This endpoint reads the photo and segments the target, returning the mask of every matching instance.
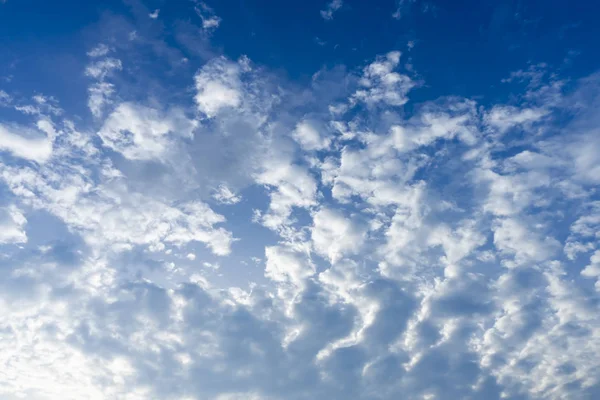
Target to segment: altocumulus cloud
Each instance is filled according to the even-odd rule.
[[[450,94],[426,99],[417,91],[426,84],[398,49],[372,55],[359,66],[320,71],[308,82],[298,82],[245,56],[235,58],[206,49],[200,57],[181,62],[181,50],[149,29],[169,15],[166,6],[159,14],[131,1],[139,26],[110,15],[111,33],[82,51],[80,102],[88,115],[78,115],[59,99],[7,88],[0,90],[0,397],[4,399],[171,399],[176,400],[379,399],[591,399],[600,397],[600,132],[600,75],[568,80],[545,65],[506,74],[505,84],[522,83],[509,101],[485,102]],[[203,46],[227,24],[207,3],[194,1]],[[319,14],[331,24],[343,1],[333,0]],[[187,51],[199,51],[178,24]],[[167,62],[165,74],[143,70]]]

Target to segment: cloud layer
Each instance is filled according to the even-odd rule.
[[[488,104],[454,95],[414,102],[410,96],[425,83],[406,66],[399,50],[373,56],[359,68],[322,71],[302,86],[243,56],[235,60],[219,54],[197,65],[184,79],[182,95],[165,101],[146,86],[131,89],[127,73],[142,64],[129,61],[122,48],[101,44],[90,47],[82,77],[87,79],[88,120],[64,112],[58,100],[0,91],[0,105],[14,113],[0,119],[0,396],[4,399],[270,399],[583,399],[600,397],[600,261],[599,138],[600,76],[593,75],[569,85],[551,73],[532,79],[522,71],[511,76],[528,80],[511,101]],[[207,4],[196,2],[204,32],[217,29],[221,20]],[[343,2],[333,0],[320,14],[330,21]],[[154,22],[162,14],[146,12]]]

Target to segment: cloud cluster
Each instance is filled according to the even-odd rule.
[[[34,113],[23,112],[28,121],[0,120],[0,363],[0,397],[8,399],[280,399],[530,399],[595,398],[600,395],[600,313],[600,207],[597,190],[600,174],[597,127],[600,103],[600,79],[593,75],[568,90],[546,75],[537,76],[511,104],[478,104],[475,100],[449,96],[405,107],[420,81],[403,70],[397,50],[375,57],[359,70],[324,72],[302,88],[242,57],[235,61],[219,55],[201,64],[186,83],[186,101],[168,102],[119,94],[110,79],[125,66],[105,44],[88,51],[89,107],[95,121],[82,129],[52,101],[37,99]],[[215,29],[221,20],[204,3],[196,4],[205,29]],[[328,20],[343,4],[334,0],[320,14]],[[6,93],[7,105],[17,95]]]
[[[333,14],[343,6],[343,1],[341,0],[333,0],[327,4],[325,8],[325,9],[320,11],[320,14],[323,19],[328,20],[332,20],[333,18]]]

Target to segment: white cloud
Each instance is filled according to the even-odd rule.
[[[311,232],[311,236],[315,250],[320,254],[326,257],[333,264],[345,257],[349,255],[360,254],[366,235],[366,229],[358,223],[346,217],[338,211],[326,208],[322,208],[314,214],[313,219],[314,223]]]
[[[112,76],[114,72],[122,70],[122,65],[121,60],[105,56],[112,50],[106,45],[101,43],[87,53],[89,57],[94,58],[104,57],[100,60],[92,61],[86,68],[85,72],[86,76],[90,77],[98,81],[92,84],[88,89],[88,107],[92,113],[96,118],[100,118],[103,114],[104,109],[107,105],[112,104],[112,97],[115,92],[115,88],[114,84],[105,81]]]
[[[110,52],[110,48],[105,44],[101,43],[89,51],[87,53],[88,56],[94,58],[101,57],[106,55]]]
[[[385,57],[379,57],[372,63],[364,68],[362,76],[359,81],[361,88],[356,91],[352,96],[351,100],[354,102],[361,101],[370,106],[373,106],[381,103],[392,106],[400,106],[404,104],[408,101],[406,95],[416,84],[407,76],[394,71],[399,65],[401,53],[398,51],[393,51],[386,54]]]
[[[536,109],[528,108],[523,109],[512,106],[494,106],[491,110],[485,117],[486,124],[502,133],[518,125],[529,124],[538,121],[548,114],[548,110],[541,108]]]
[[[457,136],[467,144],[474,144],[476,140],[477,132],[475,127],[476,115],[474,103],[466,101],[465,102],[452,104],[448,111],[441,111],[439,106],[425,107],[423,111],[415,117],[411,118],[407,126],[393,125],[391,129],[389,141],[394,147],[400,151],[409,151],[421,146],[426,146],[431,144],[440,139],[451,139]]]
[[[7,106],[12,102],[12,98],[9,94],[2,90],[0,90],[0,106]]]
[[[202,25],[205,30],[212,30],[217,28],[220,24],[221,20],[219,17],[215,16],[210,16],[212,17],[204,18],[202,21]]]
[[[195,84],[197,92],[195,99],[199,110],[209,117],[213,117],[218,114],[221,110],[229,108],[236,108],[240,106],[242,102],[242,97],[240,76],[242,72],[239,65],[231,62],[222,57],[211,61],[200,70],[198,72],[195,77]]]
[[[172,137],[190,138],[198,122],[188,119],[180,109],[172,109],[165,113],[147,107],[132,103],[122,103],[108,116],[98,133],[104,145],[131,160],[147,160],[156,159],[161,160],[163,156],[170,148]]]
[[[323,19],[328,20],[332,20],[333,18],[333,14],[343,6],[343,1],[341,0],[333,0],[328,3],[327,4],[325,9],[320,11],[320,14]]]
[[[58,104],[58,101],[51,96],[45,96],[41,94],[37,94],[32,96],[33,104],[25,104],[25,102],[19,102],[22,104],[15,104],[14,109],[26,115],[43,117],[56,116],[60,116],[63,112],[63,111]]]
[[[155,9],[154,12],[153,12],[148,15],[149,17],[149,18],[153,19],[157,19],[159,17],[160,9]]]
[[[122,70],[122,65],[121,60],[114,58],[106,58],[99,61],[95,61],[90,64],[86,67],[85,74],[90,77],[97,79],[102,80],[111,75],[114,71],[118,71]]]
[[[305,168],[291,163],[287,160],[273,158],[266,163],[263,171],[256,175],[256,182],[271,188],[269,209],[262,219],[263,224],[271,229],[277,229],[289,223],[289,218],[294,207],[303,208],[307,208],[316,205],[317,185],[314,179]]]
[[[210,7],[204,2],[200,1],[195,8],[196,14],[201,18],[202,22],[202,26],[205,31],[210,33],[219,27],[222,20],[220,17],[215,14],[214,10]]]
[[[37,94],[32,97],[35,103],[45,112],[51,114],[55,116],[59,116],[64,112],[59,106],[57,100],[51,96],[46,96],[41,94]]]
[[[14,205],[0,208],[0,244],[8,244],[23,243],[27,242],[27,236],[24,230],[27,220],[21,211]]]
[[[411,3],[413,3],[417,0],[397,0],[396,3],[396,9],[392,15],[392,18],[399,20],[401,19],[405,10],[409,7]]]
[[[594,184],[600,183],[600,156],[596,150],[600,144],[600,137],[599,139],[600,130],[593,129],[583,134],[568,138],[567,143],[556,143],[562,147],[561,150],[566,151],[573,165],[573,170],[577,179],[584,182]]]
[[[600,292],[600,250],[598,250],[590,257],[590,264],[585,267],[581,272],[581,275],[587,278],[595,278],[596,282],[595,286],[597,291]]]
[[[94,116],[98,118],[102,116],[105,106],[111,104],[112,102],[111,98],[115,91],[113,84],[105,82],[100,82],[90,86],[88,89],[89,94],[88,103],[88,107],[91,111]]]
[[[206,268],[208,268],[215,271],[220,269],[220,265],[217,263],[204,262],[202,265]]]
[[[225,255],[229,253],[231,244],[234,240],[230,232],[215,226],[225,221],[223,216],[212,211],[208,205],[198,201],[194,201],[176,205],[172,205],[135,193],[128,193],[127,189],[120,184],[110,184],[95,186],[88,176],[64,169],[60,175],[50,170],[36,171],[29,168],[5,168],[0,171],[0,176],[14,194],[24,196],[23,200],[31,206],[54,214],[73,230],[79,233],[90,246],[101,248],[107,246],[116,251],[128,250],[135,246],[146,246],[153,250],[163,250],[166,244],[181,246],[195,241],[205,243],[216,255]]]
[[[10,125],[0,124],[0,151],[7,151],[18,157],[39,162],[46,162],[52,155],[52,149],[53,147],[51,139],[38,130],[14,124]]]
[[[498,221],[497,226],[493,228],[494,232],[494,243],[500,252],[504,253],[513,254],[518,261],[543,261],[552,258],[556,253],[559,248],[559,242],[554,238],[530,231],[526,226],[516,219],[505,218]]]
[[[314,121],[308,120],[304,120],[297,124],[295,129],[292,134],[293,138],[307,151],[327,149],[331,143],[331,139],[327,135],[328,133],[325,126]]]
[[[481,183],[488,183],[489,192],[484,204],[484,210],[500,216],[505,216],[517,214],[541,199],[541,194],[538,192],[548,187],[551,183],[550,178],[547,174],[534,171],[533,172],[504,175],[497,174],[490,169],[485,170],[475,170],[474,174],[476,182]]]
[[[455,230],[451,231],[447,225],[442,224],[433,229],[429,238],[429,243],[433,245],[441,245],[444,250],[445,254],[443,261],[451,265],[455,265],[464,258],[472,254],[475,249],[485,244],[487,238],[478,230],[474,220],[465,220],[459,224]]]
[[[248,60],[212,59],[198,71],[187,101],[164,104],[149,94],[148,104],[132,101],[127,90],[105,120],[100,118],[111,94],[97,101],[98,136],[77,129],[72,119],[50,110],[58,104],[48,96],[13,100],[37,126],[2,124],[0,172],[2,201],[0,229],[0,398],[127,399],[265,399],[525,398],[596,398],[599,382],[600,317],[597,312],[600,244],[595,164],[594,143],[597,107],[588,99],[575,111],[565,105],[560,111],[573,119],[564,130],[553,125],[555,102],[540,114],[529,94],[522,103],[479,105],[473,100],[450,97],[399,109],[408,98],[408,81],[398,80],[399,53],[391,52],[365,67],[360,76],[342,71],[306,87],[252,66]],[[50,144],[50,157],[32,156],[31,147],[42,137]],[[514,128],[541,128],[531,135],[518,135]],[[205,202],[228,204],[220,215]],[[200,123],[188,118],[189,109],[203,114]],[[262,226],[249,224],[253,209]],[[101,73],[93,83],[111,85]],[[27,139],[15,146],[15,135]]]
[[[313,275],[316,271],[315,267],[304,255],[286,247],[278,246],[265,247],[266,268],[265,266],[265,276],[277,282],[289,282],[297,286],[303,286],[303,281]]]
[[[212,197],[218,202],[222,204],[232,205],[238,203],[242,200],[241,196],[240,196],[233,192],[225,185],[220,185],[216,190]]]
[[[591,251],[596,247],[596,243],[600,238],[600,202],[593,201],[582,207],[581,215],[571,224],[570,233],[564,245],[564,252],[570,260],[575,260],[579,253],[585,253]]]

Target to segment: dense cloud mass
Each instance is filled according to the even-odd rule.
[[[406,54],[396,50],[373,56],[358,68],[325,68],[302,84],[244,56],[211,55],[202,62],[181,61],[194,71],[181,75],[182,96],[158,97],[161,84],[146,85],[129,75],[153,63],[128,56],[176,57],[173,48],[139,31],[127,44],[97,42],[86,49],[86,67],[79,72],[88,85],[80,100],[90,116],[72,116],[60,98],[0,90],[0,162],[0,399],[89,399],[258,400],[369,399],[600,399],[600,75],[568,80],[544,65],[505,74],[513,92],[510,101],[489,103],[453,95],[412,101],[412,93],[426,83],[406,63]],[[222,21],[207,4],[195,2],[206,41]],[[333,0],[319,14],[332,25],[343,3]],[[144,12],[157,22],[164,13]]]

